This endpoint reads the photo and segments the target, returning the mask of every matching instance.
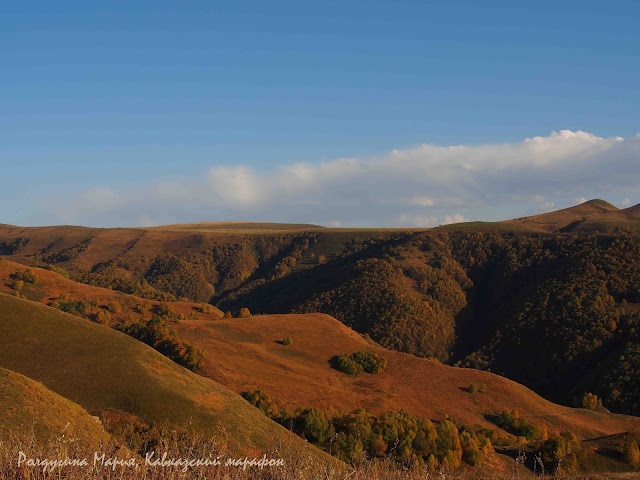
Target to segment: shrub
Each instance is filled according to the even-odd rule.
[[[106,326],[109,326],[111,318],[109,311],[106,311],[102,310],[97,313],[96,318],[96,322]]]
[[[543,443],[541,448],[542,460],[545,466],[548,471],[572,471],[576,469],[577,465],[577,456],[581,451],[580,443],[576,436],[569,432],[563,432],[559,437],[555,437],[547,440]]]
[[[200,312],[205,314],[209,314],[213,312],[213,309],[211,305],[207,303],[202,303],[199,308]]]
[[[56,273],[68,279],[70,276],[69,272],[62,268],[52,265],[48,265],[44,266],[44,269],[55,272]]]
[[[547,438],[547,428],[543,425],[537,425],[532,423],[525,419],[521,419],[517,409],[504,411],[497,420],[497,425],[510,433],[518,437],[522,437],[530,442],[548,439]]]
[[[135,312],[140,314],[142,315],[146,314],[149,310],[149,306],[147,305],[141,304],[137,304],[135,308],[134,309]]]
[[[460,464],[462,459],[463,451],[460,440],[457,427],[449,419],[445,419],[437,426],[437,437],[436,444],[438,455],[442,464],[451,469],[457,468]]]
[[[635,467],[640,466],[640,450],[637,442],[633,439],[629,439],[624,445],[623,449],[623,453],[624,461],[629,465]]]
[[[37,280],[37,274],[33,271],[30,269],[26,269],[22,274],[22,278],[25,282],[34,284]]]
[[[236,317],[237,318],[246,318],[251,316],[251,314],[248,308],[244,307],[237,312]]]
[[[328,441],[335,433],[335,429],[331,417],[326,413],[316,409],[310,409],[303,416],[303,423],[302,430],[305,437],[315,442],[322,444]]]
[[[362,366],[358,363],[354,361],[350,354],[343,354],[336,357],[332,360],[332,366],[336,369],[340,371],[349,375],[356,376],[360,375],[364,370]]]
[[[155,316],[147,322],[139,321],[116,326],[115,328],[130,336],[139,340],[155,349],[175,362],[193,371],[194,371],[201,365],[203,358],[203,352],[199,349],[177,337],[175,333],[166,328],[164,318]]]
[[[360,364],[363,368],[366,373],[374,374],[378,374],[382,372],[386,369],[387,363],[386,358],[380,356],[372,352],[363,351],[353,354],[353,358],[355,362]]]
[[[174,313],[170,306],[165,302],[160,302],[159,304],[155,305],[154,309],[156,314],[160,316],[164,316],[171,317],[175,314]]]
[[[595,395],[589,392],[584,394],[582,401],[582,408],[592,410],[596,410],[597,408],[602,406],[602,401]]]
[[[292,337],[288,336],[284,338],[282,342],[282,345],[288,346],[293,344],[293,342]]]
[[[481,464],[483,460],[482,454],[478,448],[474,443],[473,446],[468,450],[463,450],[463,454],[462,459],[468,464],[473,466],[477,466]]]
[[[90,310],[90,303],[86,300],[74,301],[70,300],[69,301],[65,295],[61,295],[57,300],[51,303],[51,306],[60,310],[67,313],[82,317],[84,318]]]
[[[228,318],[233,318],[233,315],[231,311],[226,311],[223,316],[223,318],[227,319]]]
[[[35,283],[37,280],[37,274],[30,269],[28,267],[27,269],[23,271],[19,271],[14,274],[15,279],[24,281],[26,283]]]
[[[271,418],[277,417],[279,415],[279,411],[277,406],[272,400],[270,395],[265,391],[259,388],[254,391],[243,392],[242,395],[248,402],[255,406],[259,409],[266,415]]]
[[[286,427],[316,446],[347,462],[357,461],[363,458],[386,457],[390,460],[406,465],[410,464],[419,465],[425,464],[431,471],[440,466],[452,469],[457,468],[463,459],[468,465],[481,465],[484,455],[494,451],[489,438],[495,431],[481,428],[475,433],[463,427],[459,429],[452,420],[446,418],[435,429],[430,420],[413,416],[402,410],[388,412],[375,416],[362,409],[346,413],[339,413],[332,410],[324,411],[312,408],[299,409],[291,413],[278,406],[268,393],[259,388],[254,391],[249,391],[242,394],[245,399],[265,413],[268,417]]]
[[[363,372],[374,374],[380,373],[386,369],[387,363],[386,359],[372,352],[362,351],[351,354],[343,354],[337,357],[334,357],[331,362],[333,367],[347,374],[356,376]]]
[[[108,311],[111,313],[117,313],[121,311],[122,309],[121,305],[117,302],[110,302],[108,305]]]
[[[480,390],[479,386],[475,384],[471,384],[467,389],[468,392],[472,394],[478,393]]]
[[[18,292],[22,289],[24,285],[24,281],[22,280],[14,279],[11,285],[11,288],[17,292]]]

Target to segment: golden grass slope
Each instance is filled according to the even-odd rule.
[[[507,409],[518,408],[522,415],[544,422],[551,433],[569,430],[588,438],[640,430],[640,418],[569,408],[549,402],[520,384],[496,375],[476,370],[448,367],[436,361],[384,349],[374,344],[332,317],[322,314],[263,315],[240,319],[221,319],[219,314],[204,316],[198,315],[199,319],[175,321],[170,324],[178,336],[204,350],[204,364],[198,372],[238,393],[259,387],[265,388],[277,401],[293,409],[299,407],[333,408],[346,411],[362,408],[377,413],[403,408],[413,414],[438,420],[450,415],[467,425],[492,425],[490,417]],[[132,310],[141,299],[118,292],[77,283],[46,270],[33,269],[39,277],[35,285],[26,284],[22,291],[28,297],[45,303],[63,293],[75,301],[85,298],[117,299],[123,307],[123,311],[113,317],[113,322],[121,322],[128,318],[144,318]],[[380,375],[364,374],[355,378],[334,370],[328,362],[333,356],[368,349],[389,359],[388,369]],[[5,260],[0,263],[0,287],[8,292],[10,275],[25,266]],[[85,320],[64,315],[79,325],[106,330],[110,335],[121,335]],[[470,395],[466,389],[473,384],[484,387],[484,391]],[[287,335],[293,338],[293,345],[285,346],[280,343]],[[161,358],[175,369],[185,370],[153,352],[156,359]],[[176,311],[184,306],[181,301],[169,304]],[[136,409],[112,407],[139,415]]]
[[[226,432],[231,448],[237,451],[264,451],[278,444],[301,446],[313,457],[327,458],[325,454],[304,444],[300,439],[268,419],[239,396],[213,381],[193,373],[177,365],[149,347],[117,331],[32,302],[0,294],[0,366],[17,372],[41,383],[54,392],[78,404],[92,414],[114,409],[134,415],[146,423],[157,425],[174,425],[218,437]]]
[[[501,222],[501,227],[520,228],[531,231],[550,232],[582,232],[609,231],[617,227],[635,229],[640,228],[639,206],[632,207],[621,210],[604,200],[596,199],[572,207],[548,213]]]
[[[274,399],[293,409],[299,407],[331,408],[348,411],[363,407],[375,413],[403,408],[412,414],[438,420],[450,415],[463,424],[492,426],[487,416],[496,415],[507,409],[517,408],[523,416],[546,424],[551,434],[569,430],[585,438],[590,438],[640,429],[640,418],[564,407],[547,401],[522,385],[502,377],[482,371],[445,366],[436,361],[388,350],[375,345],[330,316],[322,314],[295,314],[291,315],[264,315],[241,319],[228,319],[211,322],[183,321],[177,327],[180,336],[205,350],[205,362],[199,372],[216,380],[237,392],[260,387],[268,391]],[[388,367],[383,373],[376,375],[363,374],[355,378],[330,368],[329,359],[333,356],[363,350],[372,351],[388,359]],[[466,392],[471,383],[482,387],[484,391],[473,394]],[[279,343],[285,336],[290,336],[294,344],[286,346]]]
[[[76,441],[85,446],[97,447],[101,442],[107,442],[110,436],[104,431],[98,418],[90,416],[83,408],[69,400],[49,390],[43,385],[15,372],[0,367],[0,438],[7,438],[11,436],[24,440],[33,438],[37,444],[48,444],[58,438],[63,437],[72,441]]]
[[[46,305],[64,295],[68,296],[68,300],[99,300],[99,304],[95,311],[106,309],[110,303],[115,302],[123,309],[119,312],[111,312],[110,315],[114,323],[122,322],[130,318],[143,318],[134,311],[136,305],[144,305],[152,309],[162,302],[145,299],[113,290],[88,285],[72,281],[52,271],[34,267],[27,267],[21,264],[5,260],[0,260],[0,292],[11,294],[15,292],[11,288],[12,276],[17,272],[22,272],[29,268],[36,273],[38,279],[36,284],[25,283],[21,292],[27,299],[40,302]],[[198,303],[186,302],[171,302],[171,309],[176,313],[187,317],[195,315],[203,319],[213,319],[220,318],[224,315],[220,310],[210,304],[207,311],[202,311],[202,305]]]

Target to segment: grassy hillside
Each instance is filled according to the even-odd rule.
[[[263,315],[240,319],[228,319],[212,322],[184,321],[177,327],[182,335],[206,351],[205,362],[199,371],[238,392],[263,388],[275,399],[291,409],[309,407],[350,411],[361,407],[377,414],[402,408],[414,415],[440,420],[448,414],[463,424],[495,427],[490,418],[508,409],[517,408],[522,416],[546,424],[550,433],[572,430],[586,439],[640,429],[639,418],[564,407],[548,402],[522,385],[490,373],[469,369],[449,367],[434,361],[381,348],[327,315],[306,314],[302,315]],[[385,372],[375,375],[363,374],[354,378],[331,367],[329,361],[334,356],[363,350],[374,352],[389,360]],[[483,391],[471,394],[467,390],[472,385],[482,386]],[[292,337],[292,345],[282,345],[284,337]]]
[[[217,316],[175,319],[171,325],[177,336],[204,350],[204,362],[198,372],[239,393],[260,387],[264,388],[287,406],[293,408],[312,406],[319,408],[335,408],[348,411],[363,407],[375,414],[402,408],[415,415],[438,419],[450,414],[466,424],[493,425],[486,417],[517,406],[527,416],[545,418],[558,416],[560,420],[549,423],[549,430],[556,433],[571,427],[588,437],[618,433],[628,427],[628,418],[604,415],[581,409],[570,409],[550,403],[520,385],[495,375],[470,369],[451,368],[437,362],[385,349],[350,329],[332,317],[321,314],[294,314],[290,315],[263,315],[246,318],[221,319]],[[32,269],[37,275],[37,281],[22,288],[23,295],[45,302],[54,300],[59,292],[64,292],[70,300],[98,297],[105,299],[114,294],[124,309],[113,317],[113,324],[134,318],[149,318],[151,312],[141,314],[133,310],[139,299],[121,293],[77,283],[46,270]],[[351,377],[331,368],[329,361],[333,356],[363,350],[374,351],[389,359],[389,367],[382,375]],[[6,261],[0,263],[0,285],[7,284],[12,272],[26,270],[21,265]],[[465,391],[471,384],[487,386],[486,391],[473,396]],[[293,345],[284,346],[281,341],[289,335],[293,340]]]
[[[407,232],[392,230],[335,230],[321,229],[285,231],[225,230],[191,230],[158,228],[148,229],[96,229],[80,227],[45,227],[29,228],[0,226],[0,254],[27,265],[41,265],[52,264],[67,270],[73,279],[89,284],[110,288],[151,299],[164,300],[182,299],[198,302],[216,300],[239,291],[248,291],[256,285],[283,277],[294,271],[312,268],[341,253],[354,239],[359,240],[375,237],[389,237]]]
[[[634,230],[640,220],[638,206],[620,210],[600,199],[557,212],[507,222],[462,224],[424,231],[396,230],[319,229],[306,231],[277,232],[150,229],[87,229],[79,227],[0,228],[0,255],[25,264],[51,263],[69,270],[72,280],[133,294],[156,305],[162,300],[185,300],[172,305],[186,318],[219,318],[220,311],[200,315],[198,303],[209,301],[222,310],[235,312],[245,307],[254,313],[323,312],[361,333],[367,334],[384,347],[503,374],[558,402],[574,406],[588,391],[598,395],[613,412],[638,414],[640,410],[638,318],[640,299],[640,236]],[[131,312],[132,305],[113,315],[115,322],[143,317]],[[44,301],[29,284],[22,288],[27,298]]]
[[[593,232],[597,231],[604,232],[611,231],[616,228],[627,228],[636,230],[640,228],[637,217],[634,213],[637,206],[622,210],[603,200],[595,199],[570,208],[539,215],[501,222],[501,226],[511,229],[518,229],[541,232]]]
[[[153,425],[174,425],[216,436],[227,434],[230,445],[237,450],[266,450],[278,444],[302,445],[299,439],[263,416],[259,411],[249,405],[240,397],[213,381],[192,373],[170,361],[145,345],[109,328],[74,317],[35,303],[0,294],[0,366],[20,373],[42,384],[54,392],[76,403],[94,415],[109,411],[118,411],[133,415],[141,421]],[[309,455],[322,458],[322,454],[307,446]]]
[[[94,304],[89,306],[86,317],[94,319],[100,311],[109,311],[110,324],[115,324],[133,318],[143,318],[136,308],[140,304],[148,312],[152,312],[165,302],[150,300],[118,291],[75,282],[54,271],[35,267],[27,267],[19,263],[3,260],[0,263],[0,292],[15,294],[14,283],[14,277],[18,274],[29,270],[35,273],[37,279],[35,283],[24,282],[19,292],[24,298],[48,305],[59,299],[61,295],[67,297],[71,301],[87,300]],[[209,304],[176,301],[171,303],[171,309],[175,314],[190,318],[211,319],[221,318],[223,314],[220,310]]]
[[[46,445],[58,438],[64,437],[88,447],[96,447],[102,442],[108,441],[109,437],[96,417],[92,417],[80,406],[48,389],[43,385],[17,373],[0,367],[0,410],[2,414],[0,418],[0,438],[17,437],[18,440],[29,440],[32,434],[36,444]]]

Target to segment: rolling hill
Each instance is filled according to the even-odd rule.
[[[524,218],[501,222],[504,227],[516,229],[520,228],[532,231],[545,232],[591,232],[598,231],[603,232],[610,231],[615,228],[630,228],[636,230],[640,227],[639,221],[640,217],[636,214],[639,206],[632,207],[622,210],[603,200],[595,199],[566,209]]]
[[[388,230],[328,229],[276,231],[193,229],[172,226],[149,229],[94,229],[79,227],[0,227],[0,255],[25,265],[52,265],[66,269],[72,279],[86,286],[81,298],[99,297],[103,307],[113,299],[127,308],[111,315],[114,322],[141,318],[131,307],[148,304],[153,309],[162,301],[170,301],[173,309],[186,318],[218,319],[223,311],[237,312],[246,306],[253,314],[325,313],[387,348],[497,373],[523,384],[552,401],[574,406],[588,391],[598,395],[613,412],[633,414],[640,412],[639,375],[640,341],[637,336],[640,319],[640,236],[635,230],[640,221],[639,206],[620,210],[599,199],[560,211],[506,222],[462,224],[426,230]],[[45,298],[27,283],[22,292],[28,298],[46,303],[67,288],[60,287]],[[214,304],[205,315],[200,304],[207,302]],[[96,287],[107,287],[109,292],[90,291]],[[0,288],[10,291],[10,278]],[[120,297],[121,292],[138,297]]]
[[[117,331],[32,302],[0,294],[0,367],[12,370],[40,383],[53,392],[79,405],[93,415],[116,411],[131,415],[147,424],[190,429],[218,437],[227,433],[225,439],[236,452],[265,451],[277,445],[287,445],[298,448],[322,462],[329,461],[325,454],[307,445],[294,435],[271,421],[237,395],[213,381],[192,373],[174,363],[147,346]]]
[[[177,335],[205,351],[204,362],[197,372],[238,393],[261,387],[285,406],[293,409],[310,407],[348,411],[364,408],[375,414],[402,409],[414,415],[439,420],[450,414],[463,424],[496,427],[489,419],[508,409],[517,408],[523,416],[546,424],[550,433],[571,430],[585,438],[592,438],[640,429],[640,419],[565,407],[546,401],[524,386],[488,372],[447,366],[435,361],[382,348],[330,316],[322,314],[291,314],[287,315],[261,315],[244,318],[220,319],[218,315],[172,321],[171,326]],[[114,315],[113,324],[141,316],[132,310],[140,299],[121,293],[77,283],[46,270],[34,269],[39,277],[26,294],[43,302],[53,299],[61,291],[71,299],[115,296],[123,307],[118,316]],[[388,359],[390,365],[383,374],[351,377],[332,368],[329,362],[332,357],[363,350],[372,351]],[[0,278],[7,279],[10,272],[24,269],[18,264],[6,261],[0,263]],[[473,395],[467,392],[470,385],[482,385],[484,391]],[[281,342],[287,335],[293,339],[293,345],[285,346]],[[94,328],[102,328],[74,317],[75,322],[84,322]]]
[[[260,387],[270,393],[273,398],[292,409],[310,407],[350,411],[362,408],[377,414],[402,408],[413,415],[440,420],[450,415],[462,424],[495,427],[488,419],[508,409],[517,408],[522,416],[546,424],[551,434],[569,430],[587,439],[640,429],[640,418],[565,407],[546,401],[524,386],[494,374],[471,369],[450,367],[435,361],[385,349],[366,339],[330,316],[321,314],[263,315],[240,319],[227,319],[211,322],[185,320],[176,327],[180,334],[206,352],[204,363],[199,372],[240,393]],[[388,367],[383,373],[376,375],[363,374],[354,378],[332,368],[328,360],[335,356],[364,350],[374,352],[388,360]],[[471,384],[483,385],[483,392],[471,394],[467,391]],[[294,343],[284,346],[281,340],[289,335]]]
[[[19,441],[30,441],[32,434],[34,442],[41,446],[49,444],[59,438],[63,437],[87,447],[97,447],[100,443],[109,441],[109,436],[104,430],[98,418],[90,416],[82,407],[48,389],[40,383],[34,381],[22,375],[4,368],[0,368],[0,410],[2,414],[0,421],[0,437],[6,439],[14,436]]]
[[[62,296],[68,296],[70,300],[79,300],[86,299],[96,301],[96,306],[91,310],[95,313],[108,309],[109,304],[116,303],[119,307],[119,311],[108,312],[113,323],[121,322],[128,318],[140,316],[135,310],[137,305],[144,305],[147,310],[152,311],[158,307],[162,302],[147,299],[117,291],[71,281],[55,271],[35,267],[30,269],[36,273],[38,280],[36,284],[25,283],[21,291],[24,298],[48,305]],[[175,313],[188,317],[196,316],[203,319],[214,319],[223,317],[223,313],[215,307],[207,304],[205,309],[201,303],[175,301],[171,303],[171,308]],[[12,277],[18,272],[24,272],[28,268],[21,264],[4,260],[0,262],[0,291],[9,294],[15,293],[12,287]]]

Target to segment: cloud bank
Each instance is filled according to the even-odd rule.
[[[205,172],[193,172],[194,177],[168,182],[145,181],[135,190],[106,185],[89,187],[80,197],[54,209],[58,219],[67,223],[95,225],[134,225],[200,221],[252,220],[256,221],[313,222],[328,225],[371,226],[412,226],[427,227],[475,219],[495,220],[543,212],[576,204],[595,197],[604,197],[624,207],[640,202],[640,135],[626,139],[619,137],[605,138],[581,131],[562,130],[543,137],[532,137],[519,142],[476,146],[442,146],[426,144],[365,158],[343,158],[315,163],[298,163],[258,169],[242,165],[215,165]]]

